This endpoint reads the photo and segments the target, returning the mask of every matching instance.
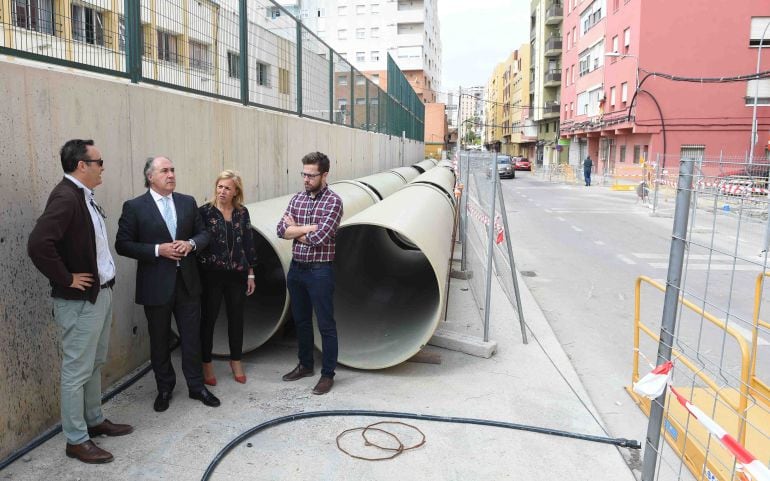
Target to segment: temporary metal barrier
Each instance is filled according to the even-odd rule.
[[[459,152],[458,159],[462,189],[459,222],[460,239],[462,248],[461,270],[465,272],[476,303],[484,317],[484,341],[489,341],[490,319],[490,306],[493,287],[493,277],[498,282],[511,305],[515,310],[520,325],[523,342],[528,343],[512,247],[511,234],[508,224],[508,215],[498,173],[496,153],[476,152]]]
[[[658,171],[654,204],[658,216],[666,209],[673,215],[671,245],[667,260],[668,271],[665,284],[642,277],[637,283],[634,341],[635,345],[634,380],[638,379],[640,357],[655,367],[673,359],[672,385],[764,463],[770,458],[770,390],[766,381],[770,377],[767,347],[770,343],[770,325],[761,319],[761,307],[768,295],[763,291],[768,264],[768,245],[770,241],[770,225],[767,221],[768,195],[759,184],[767,179],[768,166],[704,158],[703,147],[691,146],[682,149],[681,159],[657,157]],[[635,398],[650,416],[642,468],[642,481],[681,479],[685,466],[699,479],[722,481],[746,479],[739,463],[702,424],[689,417],[681,403],[669,400],[665,391],[652,402]],[[656,298],[644,306],[650,313],[640,312],[639,287],[643,282],[666,292],[661,305]],[[661,209],[664,184],[676,201]],[[661,433],[668,442],[661,442]]]
[[[339,254],[335,260],[335,315],[339,345],[338,363],[360,369],[382,369],[398,364],[412,357],[432,336],[442,315],[447,293],[445,288],[451,245],[451,236],[454,217],[454,173],[448,168],[434,168],[419,176],[414,181],[381,202],[345,220],[337,232],[337,249]],[[322,347],[316,331],[316,347]]]
[[[243,352],[250,352],[267,342],[280,328],[289,317],[290,307],[286,283],[286,277],[292,257],[292,242],[277,237],[276,230],[277,224],[287,207],[292,195],[288,195],[246,205],[249,210],[254,232],[259,263],[255,270],[255,281],[257,288],[245,303]],[[340,196],[343,202],[343,220],[348,218],[375,204],[395,191],[400,182],[401,188],[408,183],[407,179],[416,177],[417,170],[411,167],[394,169],[352,181],[344,180],[330,184],[331,189]],[[229,351],[227,324],[223,307],[220,312],[219,319],[215,326],[213,352],[217,355],[226,355]]]

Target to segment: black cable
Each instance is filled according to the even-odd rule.
[[[1,471],[20,458],[52,438],[62,431],[61,423],[57,424],[38,436],[21,448],[0,461],[0,471]],[[111,390],[102,395],[101,404],[104,404],[135,383],[152,369],[149,362],[135,374],[128,379]],[[173,351],[181,344],[178,336],[176,336],[170,350]]]
[[[330,411],[318,411],[298,413],[271,419],[251,428],[237,436],[218,452],[208,466],[201,479],[203,481],[209,480],[220,462],[237,446],[245,440],[265,429],[289,422],[320,417],[338,417],[363,416],[413,419],[417,420],[479,425],[519,430],[607,444],[634,449],[641,449],[640,441],[621,438],[614,438],[583,434],[540,427],[498,421],[468,418],[463,418],[396,412],[359,410],[332,410]]]

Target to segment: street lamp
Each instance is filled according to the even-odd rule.
[[[638,56],[633,55],[629,54],[622,54],[618,52],[605,52],[605,57],[622,59],[628,57],[634,58],[636,61],[636,66],[635,87],[635,92],[639,87],[639,60]]]
[[[755,92],[753,106],[752,125],[752,129],[750,145],[749,162],[750,166],[753,162],[753,158],[757,140],[757,132],[758,128],[757,121],[757,111],[758,95],[760,79],[756,77],[755,82]],[[756,71],[757,77],[760,72],[761,56],[764,39],[770,25],[770,21],[768,21],[760,38],[758,49]]]

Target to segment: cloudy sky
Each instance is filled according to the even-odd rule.
[[[437,0],[441,26],[442,54],[442,91],[456,90],[460,86],[485,85],[495,65],[503,60],[523,43],[529,42],[529,18],[530,0]]]

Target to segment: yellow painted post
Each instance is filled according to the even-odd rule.
[[[123,0],[112,0],[112,7],[107,16],[109,20],[108,24],[110,27],[110,40],[113,52],[114,63],[113,68],[115,70],[120,70],[120,59],[119,36],[119,23],[118,6],[117,2]],[[125,67],[121,70],[125,71]]]
[[[11,7],[11,0],[0,0],[0,21],[3,25],[4,37],[4,47],[13,48],[13,32],[15,28],[12,24]]]
[[[182,5],[182,24],[183,28],[182,31],[182,45],[177,46],[178,51],[182,55],[185,77],[185,86],[189,88],[190,86],[190,56],[189,33],[189,23],[188,14],[189,10],[188,5],[189,0],[183,0]]]
[[[62,24],[62,30],[60,38],[65,42],[65,58],[72,62],[74,57],[73,50],[72,23],[71,12],[72,9],[71,0],[64,0],[60,2],[54,2],[54,9],[57,16],[63,19]],[[56,34],[55,29],[56,26],[54,21],[54,35]]]
[[[213,59],[215,89],[215,94],[221,94],[220,77],[220,71],[219,66],[220,58],[218,45],[219,37],[219,26],[218,22],[219,18],[219,5],[214,3],[210,3],[212,23],[212,50],[211,54]]]
[[[159,80],[158,69],[158,52],[157,25],[156,4],[156,0],[150,0],[150,10],[149,14],[150,18],[150,27],[147,35],[145,35],[145,46],[150,45],[155,45],[155,48],[152,48],[152,53],[151,57],[153,64],[153,77],[155,80]]]

